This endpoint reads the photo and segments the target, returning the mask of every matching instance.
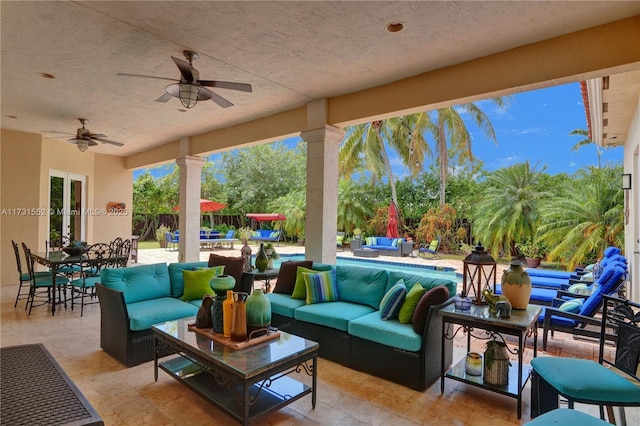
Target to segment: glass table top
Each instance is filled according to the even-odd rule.
[[[440,310],[440,314],[445,317],[476,321],[481,324],[493,324],[505,327],[522,328],[528,328],[532,323],[536,322],[542,310],[542,306],[529,304],[526,309],[512,309],[510,318],[501,318],[489,313],[489,309],[488,305],[472,305],[469,310],[456,309],[453,303]]]
[[[320,344],[294,335],[280,331],[280,338],[258,344],[242,350],[235,350],[225,346],[195,332],[188,330],[188,324],[195,324],[195,317],[171,321],[153,325],[153,330],[160,333],[165,337],[182,344],[186,344],[199,355],[216,364],[221,365],[236,372],[239,376],[251,377],[276,366],[290,361],[296,358],[318,350]]]

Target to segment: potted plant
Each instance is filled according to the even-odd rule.
[[[354,240],[355,239],[360,239],[362,234],[362,230],[359,228],[355,228],[353,231]]]
[[[541,243],[537,241],[528,239],[523,243],[516,243],[516,247],[520,253],[524,256],[527,262],[527,266],[531,268],[535,268],[539,266],[541,261],[544,257],[546,253],[546,247]]]
[[[163,224],[161,224],[157,229],[155,235],[156,239],[159,243],[160,244],[160,248],[166,248],[167,246],[167,242],[165,236],[166,233],[171,231],[169,227]]]
[[[242,227],[238,229],[237,230],[237,235],[240,240],[243,244],[243,245],[248,243],[249,238],[253,235],[253,231],[248,227]]]
[[[299,231],[297,235],[298,237],[298,245],[300,246],[304,246],[305,242],[305,233],[304,229],[300,231]]]
[[[271,242],[267,242],[264,246],[264,250],[266,254],[269,261],[268,269],[272,269],[273,267],[273,260],[279,258],[279,256]]]

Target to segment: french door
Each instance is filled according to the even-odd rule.
[[[86,220],[85,216],[86,184],[86,176],[55,170],[50,170],[49,177],[50,184],[49,199],[49,240],[56,240],[63,236],[67,237],[71,240],[84,241],[85,237]]]

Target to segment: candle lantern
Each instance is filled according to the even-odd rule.
[[[481,243],[478,243],[470,255],[465,258],[463,262],[463,286],[462,293],[466,296],[472,298],[472,303],[478,305],[483,305],[487,303],[483,300],[482,291],[487,289],[495,292],[496,284],[496,262],[493,258],[484,248]]]

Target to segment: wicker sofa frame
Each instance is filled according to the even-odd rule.
[[[438,311],[453,302],[452,298],[442,304],[430,307],[422,339],[422,349],[417,352],[408,351],[349,335],[348,332],[299,320],[274,313],[272,315],[272,325],[290,333],[298,335],[320,343],[319,356],[350,368],[370,374],[405,386],[418,391],[423,391],[437,381],[441,377],[442,335],[442,318]],[[452,362],[453,344],[452,340],[444,340],[444,367],[448,369]]]
[[[123,292],[109,288],[97,282],[95,288],[101,304],[100,347],[127,367],[132,367],[153,360],[154,348],[153,333],[151,329],[136,331],[131,330],[129,324],[129,317]],[[234,290],[239,291],[250,292],[254,281],[253,275],[244,273],[241,281]],[[170,353],[160,353],[161,357]]]

